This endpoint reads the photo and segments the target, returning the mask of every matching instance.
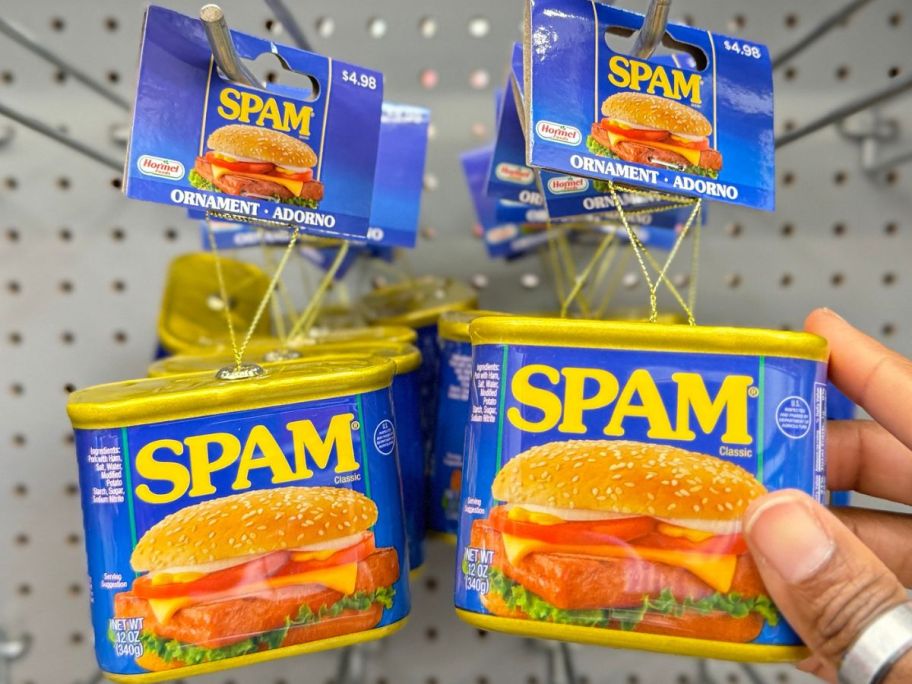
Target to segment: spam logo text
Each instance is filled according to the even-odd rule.
[[[518,369],[512,377],[510,390],[514,399],[527,410],[511,407],[507,411],[507,420],[521,431],[540,433],[556,429],[562,433],[582,435],[598,432],[610,437],[623,437],[632,419],[647,422],[649,438],[659,440],[692,441],[697,437],[697,429],[704,434],[712,434],[721,423],[725,428],[720,440],[729,444],[748,445],[754,442],[748,428],[748,399],[758,395],[751,376],[727,375],[715,393],[711,395],[701,374],[688,372],[673,373],[670,378],[678,391],[662,393],[648,369],[636,369],[624,380],[605,369],[566,367],[560,369],[540,364],[531,364]],[[607,420],[596,425],[589,413],[609,409]]]
[[[315,476],[315,469],[322,471],[331,469],[337,474],[351,473],[361,468],[355,457],[352,432],[357,426],[352,413],[334,415],[323,435],[318,431],[311,420],[300,420],[287,423],[282,437],[293,445],[291,454],[284,452],[276,436],[264,425],[255,425],[245,434],[218,432],[189,436],[182,440],[160,439],[147,443],[136,452],[135,471],[147,482],[137,485],[134,492],[140,500],[153,504],[166,504],[184,497],[202,497],[218,493],[212,475],[223,471],[230,475],[232,491],[242,491],[251,488],[251,472],[264,471],[274,485],[306,481]]]
[[[695,106],[702,104],[701,93],[702,77],[696,73],[690,73],[677,69],[652,64],[621,55],[614,55],[608,61],[608,81],[616,87],[660,96],[675,100],[686,100]]]
[[[256,93],[243,91],[227,86],[219,94],[218,114],[227,120],[269,128],[287,133],[294,131],[301,137],[309,138],[311,134],[311,123],[314,113],[314,108],[289,101],[278,102],[274,97],[264,97]]]

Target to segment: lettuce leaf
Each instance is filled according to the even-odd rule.
[[[206,191],[215,192],[222,192],[216,186],[204,177],[197,171],[193,168],[188,175],[188,182],[195,188]],[[318,202],[314,200],[298,197],[287,199],[281,199],[273,196],[272,200],[281,203],[303,208],[314,209],[318,208]]]
[[[170,639],[147,632],[142,632],[139,638],[145,653],[152,653],[166,662],[179,662],[188,665],[193,665],[246,655],[260,651],[279,648],[291,629],[312,624],[324,619],[337,617],[346,610],[366,611],[372,604],[377,603],[387,609],[392,607],[396,591],[391,587],[384,587],[371,592],[360,592],[346,596],[333,604],[320,607],[316,612],[305,605],[301,607],[294,618],[287,618],[284,627],[257,635],[231,645],[217,648],[207,648]]]
[[[736,618],[744,618],[753,613],[760,615],[772,626],[776,626],[780,619],[778,611],[769,597],[762,595],[750,598],[743,597],[737,592],[722,594],[718,592],[701,599],[686,598],[676,599],[670,589],[665,589],[656,598],[644,597],[642,605],[634,608],[613,608],[601,610],[568,610],[557,608],[497,570],[491,570],[489,575],[491,592],[499,596],[510,610],[520,611],[535,620],[574,625],[594,627],[619,627],[624,630],[632,630],[650,613],[680,617],[690,610],[705,615],[715,612],[722,612]]]

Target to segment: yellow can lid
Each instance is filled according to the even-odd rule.
[[[524,344],[528,345],[585,348],[622,349],[787,357],[827,362],[829,352],[826,340],[813,334],[748,328],[677,325],[655,323],[521,317],[481,317],[472,322],[469,329],[473,345],[496,344]]]
[[[198,348],[215,347],[228,344],[228,329],[216,273],[214,255],[204,252],[181,255],[172,261],[168,270],[157,327],[158,337],[163,347],[172,354]],[[243,335],[252,321],[258,307],[268,289],[270,277],[254,264],[222,257],[220,262],[230,301],[232,322],[238,335]],[[268,336],[271,324],[267,308],[254,331],[255,336]]]
[[[462,310],[458,311],[449,311],[442,314],[438,322],[438,338],[445,339],[461,342],[469,342],[469,324],[474,320],[483,316],[502,316],[511,315],[501,312],[482,310]]]
[[[612,321],[632,321],[649,322],[651,311],[648,308],[628,307],[610,310],[605,316],[605,320]],[[673,312],[659,312],[657,316],[656,322],[666,324],[687,324],[687,318],[681,314]]]
[[[72,392],[66,409],[75,428],[101,429],[159,422],[329,398],[381,389],[390,385],[395,369],[393,361],[375,356],[347,356],[343,358],[321,358],[290,364],[276,364],[264,370],[262,375],[245,379],[219,380],[212,371],[163,377],[124,381],[95,386]]]
[[[276,365],[296,363],[301,361],[310,362],[319,359],[355,358],[373,355],[391,359],[396,365],[396,374],[408,373],[421,365],[421,351],[409,344],[373,340],[320,345],[309,345],[297,347],[290,345],[284,348],[278,339],[252,342],[245,352],[244,361],[256,364],[264,368],[270,368]],[[223,350],[217,353],[176,355],[155,361],[148,369],[148,377],[165,377],[182,374],[204,372],[213,373],[234,363],[234,353]]]
[[[415,328],[431,325],[437,322],[441,314],[447,311],[471,309],[477,306],[477,293],[467,285],[452,279],[433,276],[424,276],[375,290],[363,296],[360,303],[365,316],[370,323],[386,325],[403,325]]]
[[[400,325],[377,325],[379,326],[360,327],[324,330],[317,329],[313,330],[306,336],[301,336],[292,341],[297,349],[310,345],[317,345],[375,341],[382,342],[412,343],[417,340],[417,334],[411,327]]]

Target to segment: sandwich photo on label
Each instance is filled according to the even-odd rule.
[[[318,160],[317,155],[308,144],[296,138],[270,129],[248,125],[232,124],[217,129],[210,134],[207,141],[208,150],[203,156],[197,157],[188,178],[191,185],[202,190],[217,191],[232,195],[270,200],[307,208],[315,209],[324,196],[324,184],[314,179],[314,168]]]
[[[632,92],[620,92],[605,99],[601,106],[602,120],[593,124],[587,143],[589,151],[597,155],[618,158],[625,161],[698,175],[717,178],[722,166],[722,154],[710,147],[708,137],[712,132],[712,125],[702,113],[692,107],[658,96]]]
[[[471,546],[493,551],[488,590],[481,602],[494,615],[572,625],[744,643],[755,641],[765,624],[776,626],[780,618],[764,587],[742,536],[741,518],[750,501],[767,491],[748,471],[727,461],[669,446],[628,441],[567,441],[536,446],[511,459],[495,477],[491,495],[503,503],[491,509],[489,517],[472,523]]]
[[[135,660],[145,670],[158,671],[199,664],[376,628],[386,607],[391,609],[400,572],[399,559],[395,548],[377,548],[371,528],[379,517],[375,502],[355,491],[330,487],[286,487],[267,490],[257,490],[204,502],[170,514],[144,533],[131,555],[131,566],[139,575],[130,590],[115,596],[115,618],[143,618],[140,639],[144,653]]]

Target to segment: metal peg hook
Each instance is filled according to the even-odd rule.
[[[291,12],[282,0],[265,0],[266,4],[272,12],[278,21],[288,33],[298,48],[311,52],[313,51],[302,29],[295,19]]]
[[[641,59],[647,59],[652,56],[665,34],[670,10],[671,0],[651,0],[641,28],[637,35],[632,54]]]
[[[254,87],[261,87],[261,83],[244,64],[236,53],[233,41],[223,11],[217,4],[207,4],[201,8],[200,15],[215,61],[221,71],[233,81]]]
[[[9,638],[4,630],[0,627],[0,684],[12,684],[11,665],[13,661],[23,658],[28,652],[31,646],[31,637],[25,634],[18,639]]]

